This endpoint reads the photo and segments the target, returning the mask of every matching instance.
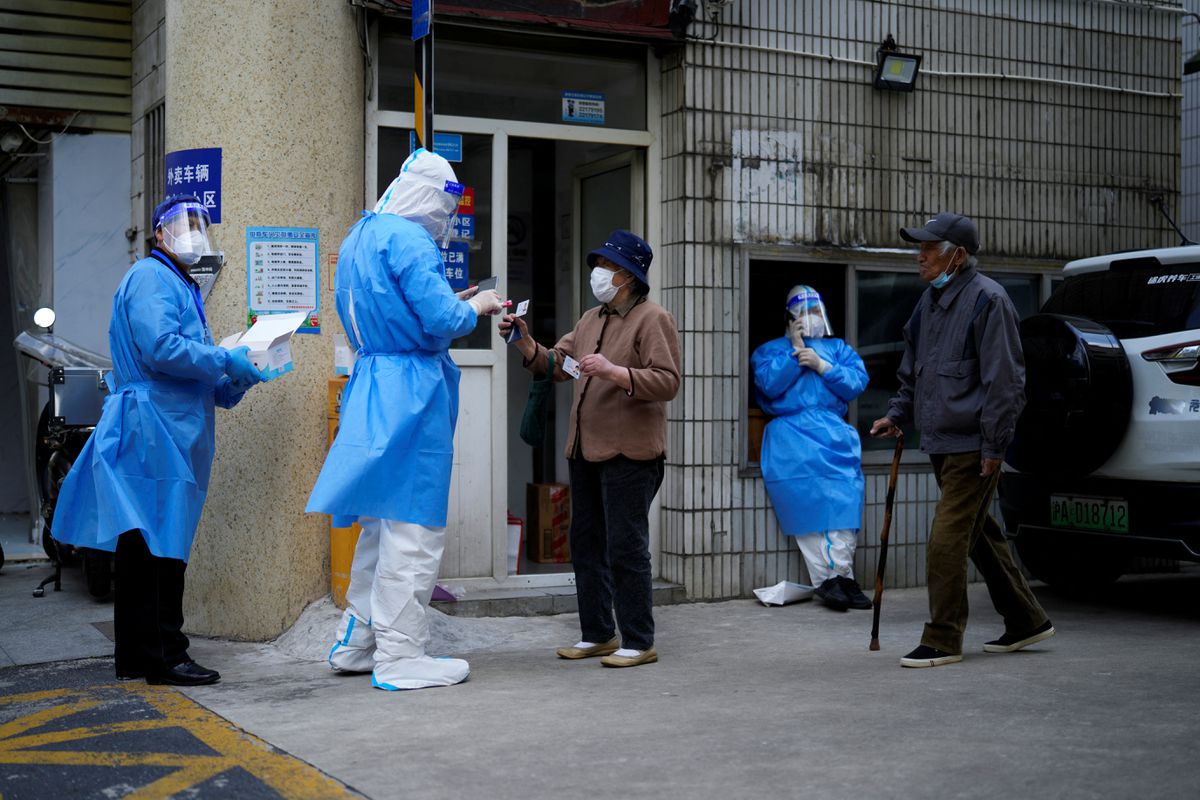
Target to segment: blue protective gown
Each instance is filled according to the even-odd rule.
[[[837,338],[805,338],[805,344],[832,365],[823,376],[798,364],[789,338],[783,337],[767,342],[755,350],[752,359],[758,403],[766,414],[776,417],[766,426],[761,456],[761,467],[765,484],[784,533],[790,535],[860,528],[865,484],[861,468],[861,444],[856,430],[844,420],[850,402],[865,389],[869,379],[862,360],[849,345]]]
[[[69,544],[113,551],[120,533],[140,528],[152,555],[187,561],[206,495],[214,452],[214,403],[231,408],[242,395],[233,391],[225,370],[229,353],[213,344],[198,290],[160,250],[132,265],[115,293],[109,331],[113,370],[107,377],[111,393],[105,400],[101,417],[63,484],[52,523],[53,538]]]
[[[359,353],[352,375],[343,393],[339,429],[305,510],[333,514],[339,526],[360,515],[439,528],[446,525],[460,371],[447,353],[452,340],[472,332],[478,319],[473,307],[457,298],[445,277],[442,258],[431,236],[420,226],[397,215],[366,212],[344,240],[339,252],[335,289],[337,309],[350,341]]]

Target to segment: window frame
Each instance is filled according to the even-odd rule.
[[[858,293],[858,276],[860,272],[894,272],[914,274],[918,272],[915,249],[893,248],[876,248],[853,250],[775,246],[736,247],[734,262],[737,266],[740,311],[743,319],[749,319],[749,289],[752,261],[788,261],[800,264],[840,264],[845,268],[846,318],[843,339],[857,351],[859,314]],[[978,268],[987,276],[1006,275],[1040,275],[1037,308],[1041,307],[1050,296],[1052,281],[1061,275],[1062,262],[1039,259],[985,256],[980,261]],[[762,477],[759,462],[749,462],[749,423],[747,398],[752,387],[753,377],[750,367],[749,336],[744,328],[738,342],[740,372],[739,388],[741,400],[738,412],[738,477],[743,478]],[[891,462],[892,455],[886,450],[862,452],[863,470],[873,473],[886,471]],[[902,467],[926,464],[925,456],[915,448],[904,452],[901,461]],[[857,421],[858,405],[856,400],[850,403],[848,415],[852,421]]]

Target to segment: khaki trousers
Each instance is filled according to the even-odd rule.
[[[1001,528],[988,511],[1000,476],[998,470],[987,478],[980,477],[981,453],[975,452],[930,455],[941,496],[937,504],[927,549],[927,580],[931,621],[925,625],[921,644],[954,654],[960,654],[968,613],[967,581],[969,557],[985,580],[993,606],[1004,620],[1006,633],[1025,633],[1043,624],[1048,618],[1016,566]]]

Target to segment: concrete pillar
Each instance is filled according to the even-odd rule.
[[[232,411],[217,410],[217,452],[207,504],[189,565],[185,611],[189,632],[250,640],[270,639],[287,629],[307,603],[328,591],[328,517],[302,513],[327,449],[326,384],[333,371],[331,333],[340,331],[329,283],[327,261],[363,206],[364,77],[353,9],[339,0],[227,0],[217,3],[166,1],[166,151],[204,147],[222,147],[222,220],[213,234],[228,260],[207,303],[207,315],[217,340],[246,326],[246,227],[259,225],[319,228],[322,334],[296,336],[293,346],[296,371],[255,389]]]

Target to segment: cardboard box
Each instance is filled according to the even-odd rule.
[[[569,487],[564,484],[527,484],[527,511],[528,527],[526,532],[527,558],[537,563],[566,563],[571,560],[569,534],[571,512]]]
[[[328,419],[337,419],[340,414],[342,396],[345,388],[349,381],[348,377],[339,376],[328,380],[327,415]]]

